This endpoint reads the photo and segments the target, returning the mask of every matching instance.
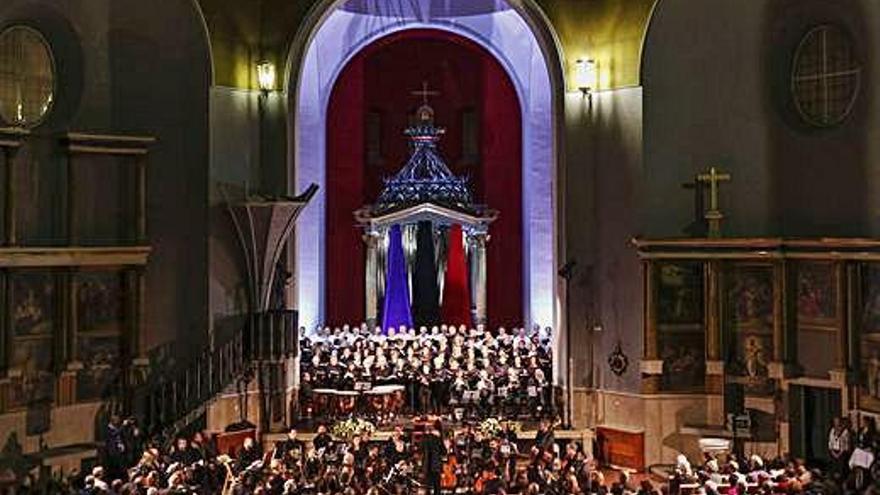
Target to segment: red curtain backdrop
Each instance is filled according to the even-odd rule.
[[[484,187],[483,202],[500,212],[498,219],[490,227],[490,239],[487,245],[487,280],[488,285],[487,304],[489,325],[510,327],[522,325],[523,291],[522,273],[523,267],[522,242],[522,149],[521,112],[515,90],[501,66],[496,63],[486,65],[483,75],[483,91],[481,123],[481,140],[482,172]]]
[[[469,293],[468,274],[468,265],[464,249],[461,225],[453,225],[449,230],[447,257],[447,266],[444,281],[442,314],[443,322],[456,325],[471,325],[471,301]]]
[[[362,232],[356,224],[353,213],[365,204],[364,134],[364,85],[356,82],[364,79],[364,59],[354,59],[346,68],[346,77],[351,83],[337,84],[329,104],[327,122],[328,127],[327,144],[326,195],[327,199],[326,220],[326,296],[325,308],[329,324],[360,323],[364,318],[365,285],[364,281],[366,249],[362,240]]]
[[[339,75],[329,102],[327,125],[326,307],[327,323],[334,324],[361,322],[364,317],[364,251],[361,233],[354,223],[353,211],[373,202],[381,189],[383,179],[399,170],[409,153],[407,141],[402,133],[409,123],[409,117],[421,103],[421,98],[411,94],[426,82],[441,95],[431,97],[436,123],[447,130],[439,145],[440,151],[455,174],[468,176],[477,201],[500,211],[499,219],[492,225],[488,256],[488,295],[490,324],[511,326],[522,322],[522,261],[521,111],[513,84],[497,60],[479,45],[454,34],[435,30],[407,30],[378,40],[357,54]],[[467,161],[463,155],[463,114],[476,113],[479,150],[479,159]],[[367,120],[379,121],[380,159],[367,163]]]

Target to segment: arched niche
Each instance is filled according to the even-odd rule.
[[[348,62],[365,47],[384,36],[410,29],[432,29],[450,32],[480,45],[493,55],[504,68],[515,86],[522,113],[523,308],[524,324],[562,327],[561,290],[556,272],[562,258],[562,204],[558,190],[563,81],[557,49],[540,11],[521,2],[495,1],[495,8],[475,15],[457,16],[441,9],[431,9],[432,2],[419,3],[430,7],[420,11],[417,5],[410,11],[383,11],[390,3],[372,3],[376,9],[344,9],[346,2],[336,0],[318,5],[293,46],[286,75],[292,121],[290,138],[291,190],[301,190],[313,183],[323,186],[326,182],[326,123],[329,100],[336,80]],[[325,250],[326,198],[323,187],[298,221],[295,248],[295,298],[301,325],[309,329],[323,322],[325,311]],[[554,333],[557,351],[560,339],[558,331]]]

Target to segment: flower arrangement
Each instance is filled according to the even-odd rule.
[[[375,425],[368,421],[358,418],[350,418],[338,422],[332,426],[331,431],[332,435],[338,438],[347,439],[364,434],[370,435],[374,433],[376,429]]]
[[[496,418],[487,418],[481,422],[479,427],[481,432],[484,436],[491,437],[498,435],[502,430],[502,425],[500,421]]]
[[[505,428],[508,428],[515,432],[519,432],[521,429],[521,423],[514,421],[506,421],[496,418],[488,418],[480,423],[479,428],[482,434],[487,437],[495,437],[500,435]]]

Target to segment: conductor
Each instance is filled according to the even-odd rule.
[[[441,475],[444,458],[446,454],[446,450],[441,437],[442,425],[438,419],[432,425],[430,432],[423,437],[422,446],[423,461],[425,472],[425,478],[429,491],[432,495],[441,495]]]

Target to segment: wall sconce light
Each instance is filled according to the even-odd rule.
[[[258,82],[260,90],[264,93],[272,92],[276,87],[276,69],[274,64],[267,61],[258,63],[257,68]]]
[[[595,60],[591,59],[578,59],[575,63],[575,73],[574,75],[576,87],[586,96],[591,95],[591,92],[597,87],[597,65]]]

